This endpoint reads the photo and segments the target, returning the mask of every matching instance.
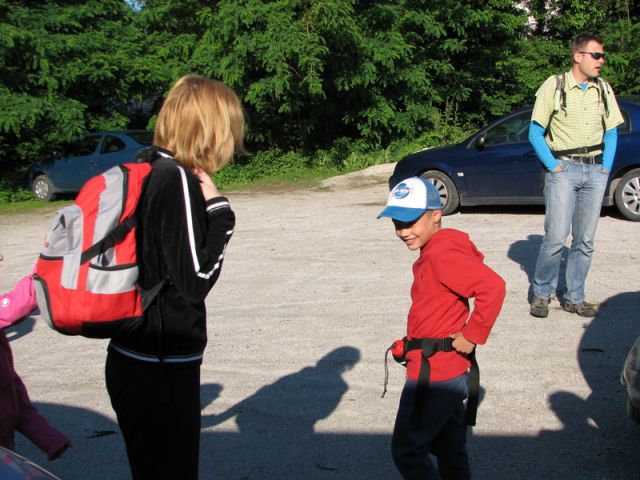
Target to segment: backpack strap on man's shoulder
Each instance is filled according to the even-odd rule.
[[[609,103],[611,92],[610,86],[607,81],[606,81],[600,77],[597,77],[597,82],[602,101],[604,105],[605,112],[605,116],[609,117]]]
[[[556,85],[554,93],[553,105],[553,109],[550,115],[545,132],[549,137],[552,142],[553,138],[550,127],[553,117],[561,110],[566,111],[566,102],[565,79],[565,73],[554,76],[556,80]]]
[[[556,76],[556,86],[554,96],[554,106],[552,116],[556,113],[561,110],[566,110],[566,102],[565,81],[565,74],[561,74]]]

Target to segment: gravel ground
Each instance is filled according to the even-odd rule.
[[[412,263],[416,257],[395,238],[390,221],[375,219],[387,196],[386,179],[392,166],[386,165],[325,181],[319,188],[279,192],[236,192],[228,195],[239,219],[219,282],[208,298],[209,341],[202,372],[202,415],[201,478],[226,480],[293,479],[398,479],[388,451],[395,412],[403,381],[403,369],[391,363],[389,393],[381,400],[384,352],[389,343],[403,335],[408,308]],[[476,426],[470,434],[470,449],[475,479],[637,479],[640,427],[626,417],[624,389],[619,385],[619,374],[627,352],[640,331],[639,224],[625,221],[608,211],[601,218],[587,290],[588,299],[600,305],[600,315],[590,320],[563,312],[556,301],[547,320],[528,316],[529,284],[542,235],[543,209],[537,208],[468,209],[444,219],[445,226],[468,231],[490,265],[507,280],[506,302],[488,343],[478,351],[484,395]],[[43,454],[21,437],[16,449],[64,479],[130,479],[123,444],[104,385],[103,371],[106,341],[58,335],[35,315],[10,331],[16,366],[39,410],[72,439],[73,446],[63,459],[48,464]],[[30,214],[0,215],[0,253],[6,257],[0,268],[0,291],[6,291],[33,267],[54,209],[49,207]]]

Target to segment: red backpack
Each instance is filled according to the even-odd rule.
[[[146,162],[119,165],[87,181],[82,188],[73,204],[60,210],[51,224],[46,240],[35,269],[34,284],[38,305],[42,316],[53,329],[68,335],[81,335],[94,338],[108,338],[121,331],[126,331],[140,322],[143,314],[142,293],[137,283],[138,269],[136,252],[135,213],[145,181],[152,169],[151,163]],[[156,291],[149,298],[155,297]]]

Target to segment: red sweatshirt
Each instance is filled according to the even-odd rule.
[[[483,263],[483,256],[465,233],[454,229],[444,229],[435,233],[422,249],[419,257],[413,266],[414,280],[411,290],[412,305],[408,314],[407,338],[444,338],[461,331],[466,339],[476,344],[484,344],[501,309],[505,294],[505,282],[501,277]],[[443,381],[459,376],[468,370],[470,363],[466,357],[456,352],[440,352],[430,357],[431,381]],[[418,379],[421,357],[420,349],[407,353],[407,376],[414,381]],[[470,315],[468,298],[474,298],[474,308]]]

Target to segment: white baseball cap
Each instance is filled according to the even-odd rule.
[[[417,219],[428,210],[438,210],[442,209],[441,201],[439,192],[431,182],[418,177],[411,177],[400,182],[390,192],[385,209],[376,218],[387,217],[404,222],[411,222]]]

